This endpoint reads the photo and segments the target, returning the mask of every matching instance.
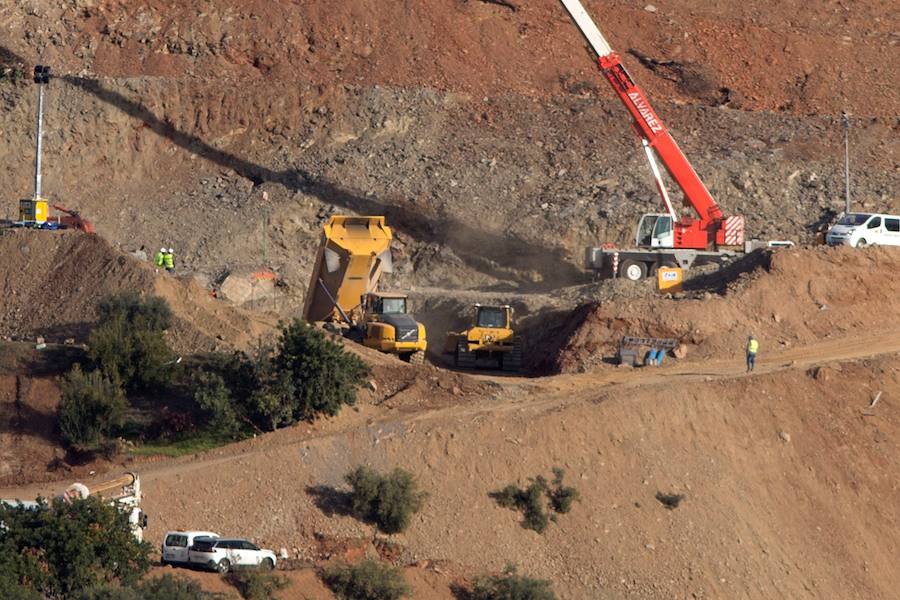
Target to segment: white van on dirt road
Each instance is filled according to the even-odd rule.
[[[189,562],[188,550],[198,540],[205,539],[214,540],[220,537],[217,533],[205,531],[168,531],[161,546],[161,562],[163,565],[172,564],[176,565],[180,564],[187,565]]]
[[[894,246],[900,246],[900,216],[871,213],[854,213],[846,213],[826,234],[826,243],[831,246],[844,245],[861,248],[877,245]]]

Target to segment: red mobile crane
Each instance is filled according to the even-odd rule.
[[[638,280],[662,266],[680,266],[685,269],[695,264],[725,262],[736,255],[735,251],[723,250],[719,246],[739,246],[744,243],[743,216],[725,216],[647,99],[625,68],[619,56],[608,43],[578,0],[561,0],[586,39],[598,57],[599,68],[631,115],[633,129],[640,138],[667,213],[643,215],[637,229],[635,243],[641,250],[620,250],[608,247],[588,248],[587,261],[589,268],[621,275],[632,280]],[[659,157],[670,176],[683,192],[685,204],[693,207],[697,217],[679,215],[673,206],[654,156]]]

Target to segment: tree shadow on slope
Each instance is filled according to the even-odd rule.
[[[479,229],[459,219],[435,212],[424,214],[422,205],[400,200],[385,202],[366,197],[328,181],[316,178],[303,169],[275,170],[252,162],[212,146],[197,136],[180,130],[171,123],[161,119],[143,104],[102,86],[98,80],[65,74],[61,79],[67,83],[83,90],[144,123],[148,128],[177,145],[220,166],[234,171],[257,185],[267,182],[278,183],[290,189],[312,195],[327,203],[361,214],[384,215],[392,226],[413,238],[428,243],[438,242],[452,249],[469,267],[492,276],[496,275],[495,261],[513,269],[525,271],[520,275],[513,275],[523,289],[537,290],[550,289],[583,281],[586,276],[574,265],[566,260],[564,248],[543,246],[517,237]],[[537,282],[528,276],[535,271],[541,276]]]
[[[36,336],[44,337],[49,342],[62,342],[67,339],[73,339],[78,343],[86,341],[96,323],[91,321],[80,321],[78,322],[62,323],[44,326],[33,331]]]
[[[353,516],[354,514],[352,507],[352,495],[348,492],[341,491],[331,486],[323,485],[307,486],[305,489],[306,493],[312,497],[315,505],[328,517],[332,517],[336,515],[343,516]]]

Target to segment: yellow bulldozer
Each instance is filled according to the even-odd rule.
[[[456,366],[462,368],[488,368],[514,372],[521,370],[523,361],[524,341],[522,337],[516,335],[512,327],[513,309],[508,305],[497,306],[474,304],[474,319],[471,327],[465,331],[448,333],[444,352],[453,354]]]
[[[393,271],[390,247],[392,233],[383,216],[342,216],[334,215],[325,224],[304,305],[304,319],[311,324],[325,323],[328,328],[336,328],[344,335],[368,347],[394,354],[414,364],[422,364],[427,344],[425,328],[408,311],[408,298],[406,294],[377,291],[381,274]]]

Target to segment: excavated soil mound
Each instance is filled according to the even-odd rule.
[[[566,372],[579,371],[614,355],[623,336],[677,338],[687,346],[688,359],[741,355],[748,334],[752,334],[760,340],[761,350],[790,347],[855,332],[875,332],[900,327],[896,298],[900,290],[900,281],[890,275],[900,267],[900,251],[884,248],[862,250],[822,247],[813,249],[785,250],[764,254],[751,271],[724,271],[700,281],[706,289],[690,290],[676,299],[653,297],[633,300],[625,305],[613,302],[582,305],[549,333],[556,338],[546,346],[559,349],[550,351],[540,367],[547,371]]]
[[[34,339],[39,336],[50,342],[61,342],[71,337],[77,342],[85,341],[96,318],[95,308],[99,299],[108,294],[129,290],[160,296],[167,300],[175,316],[174,327],[168,332],[174,349],[185,352],[226,348],[245,348],[273,327],[274,318],[269,321],[227,305],[211,297],[207,290],[192,280],[187,281],[159,272],[150,264],[115,250],[100,237],[73,232],[58,232],[11,230],[0,235],[0,252],[4,257],[0,272],[0,336],[12,339]]]

